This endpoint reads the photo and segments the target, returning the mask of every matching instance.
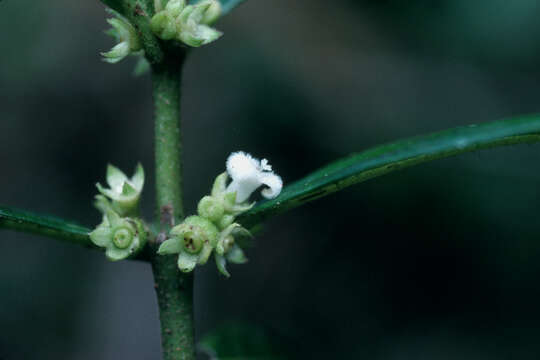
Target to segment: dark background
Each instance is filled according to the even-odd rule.
[[[540,352],[540,198],[540,146],[528,145],[481,152],[430,163],[363,183],[271,220],[249,255],[249,265],[233,267],[230,281],[218,276],[213,263],[196,271],[196,309],[197,337],[230,320],[246,320],[261,326],[295,348],[299,359],[537,359]],[[216,25],[226,33],[220,41],[193,52],[185,67],[183,113],[186,206],[193,213],[198,199],[208,192],[214,176],[223,171],[225,158],[231,151],[244,150],[268,159],[287,184],[331,160],[385,142],[456,126],[540,111],[540,10],[537,0],[497,0],[397,1],[251,0]],[[99,222],[99,213],[91,207],[96,181],[103,181],[107,161],[130,172],[140,159],[149,175],[143,203],[146,215],[151,217],[153,193],[152,110],[149,77],[132,78],[133,59],[114,66],[101,62],[99,54],[114,45],[102,32],[106,27],[104,7],[96,0],[3,0],[0,4],[0,204],[67,217],[90,227]],[[150,266],[136,262],[109,263],[101,253],[29,235],[2,231],[0,241],[0,359],[158,359],[160,346],[156,305]]]

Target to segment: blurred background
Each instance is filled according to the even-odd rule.
[[[229,321],[247,321],[265,329],[289,349],[290,359],[537,359],[540,352],[540,221],[540,145],[524,145],[465,155],[420,166],[365,182],[271,220],[249,255],[248,265],[231,267],[232,278],[225,281],[211,264],[196,271],[196,332],[198,338]],[[224,169],[224,162],[230,151],[245,150],[258,157],[266,157],[288,183],[334,159],[386,142],[462,125],[540,111],[540,6],[536,0],[445,1],[351,0],[249,0],[216,26],[226,34],[219,42],[193,52],[187,62],[183,84],[183,116],[186,206],[193,213],[197,200],[209,191],[213,178]],[[143,204],[146,217],[152,216],[153,185],[152,110],[149,76],[133,78],[134,58],[113,66],[100,61],[99,52],[112,48],[114,42],[104,34],[106,13],[98,0],[68,1],[3,0],[0,6],[0,204],[66,217],[90,227],[100,222],[99,213],[91,206],[97,180],[103,182],[107,161],[129,172],[140,159],[149,175]],[[0,235],[0,359],[159,359],[159,327],[150,266],[137,262],[109,263],[102,254],[35,236],[2,231]]]

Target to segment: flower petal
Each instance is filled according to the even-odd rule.
[[[223,172],[223,173],[216,177],[212,188],[211,195],[215,197],[220,195],[225,192],[227,186],[225,185],[227,184],[228,176],[227,172]]]
[[[201,264],[201,265],[206,263],[211,254],[213,250],[213,247],[209,244],[204,244],[202,249],[200,253],[198,255],[198,263]]]
[[[178,260],[178,265],[179,269],[183,272],[189,272],[193,270],[197,263],[198,257],[198,255],[194,254],[189,254],[185,252],[181,252],[179,255]]]
[[[121,192],[122,187],[124,182],[128,180],[126,176],[121,170],[114,166],[108,163],[106,176],[107,182],[111,189],[117,192]]]
[[[100,247],[104,247],[111,243],[112,241],[112,233],[111,228],[101,225],[94,230],[89,234],[91,240],[96,246]]]
[[[99,183],[97,183],[96,186],[99,192],[104,195],[113,200],[117,199],[120,194],[122,190],[122,186],[120,187],[118,192],[114,191],[110,189],[105,188]]]
[[[229,262],[236,264],[243,264],[247,262],[248,260],[243,251],[238,245],[234,245],[228,253],[227,253],[226,257]]]
[[[269,173],[261,173],[259,177],[260,182],[268,187],[268,188],[262,190],[261,193],[265,198],[270,199],[277,197],[280,193],[282,189],[283,185],[283,181],[282,181],[281,177],[271,172]]]
[[[248,178],[255,177],[259,172],[260,163],[250,155],[244,152],[233,152],[228,158],[226,164],[227,171],[233,180],[244,178]]]
[[[180,253],[182,249],[182,245],[180,239],[176,238],[172,238],[167,240],[161,244],[158,250],[158,254],[160,255],[175,254]]]
[[[130,255],[130,253],[129,249],[119,249],[114,246],[111,246],[107,248],[106,252],[106,256],[109,260],[113,261],[117,261],[125,259]]]
[[[132,178],[131,179],[131,183],[135,189],[139,192],[141,192],[144,185],[145,177],[144,170],[141,164],[142,163],[138,163],[136,167],[135,172]]]
[[[227,271],[226,266],[226,258],[222,256],[217,254],[216,253],[215,258],[216,265],[220,273],[227,277],[230,277],[230,273]]]

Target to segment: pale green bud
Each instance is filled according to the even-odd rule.
[[[119,17],[108,19],[107,21],[112,27],[110,33],[120,42],[108,52],[102,53],[104,57],[104,61],[111,63],[117,63],[130,54],[142,50],[142,45],[135,29],[128,21],[119,15],[116,15]]]
[[[213,222],[217,222],[221,220],[224,215],[224,208],[221,202],[217,199],[213,197],[209,196],[204,196],[200,201],[198,205],[198,211],[199,215],[212,221]]]
[[[98,227],[89,234],[91,240],[95,245],[106,249],[106,255],[109,260],[114,261],[125,259],[135,254],[144,247],[147,240],[147,232],[142,222],[136,219],[126,218],[122,218],[105,204],[106,199],[100,203],[107,209],[102,222]]]
[[[135,173],[130,180],[121,170],[109,164],[107,168],[107,173],[106,180],[110,188],[105,188],[98,183],[96,185],[100,193],[109,198],[112,202],[112,209],[121,216],[136,216],[138,212],[138,205],[140,197],[144,184],[144,171],[142,165],[138,164],[136,168]]]

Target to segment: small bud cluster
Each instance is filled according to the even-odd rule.
[[[104,61],[111,63],[116,63],[120,61],[130,54],[136,53],[142,50],[142,45],[135,29],[129,22],[129,21],[119,14],[111,10],[110,11],[115,17],[106,20],[113,27],[107,33],[115,38],[119,42],[110,51],[100,54],[104,57]]]
[[[176,40],[192,47],[198,47],[212,42],[223,36],[221,32],[209,26],[217,20],[221,14],[221,3],[217,0],[204,0],[192,5],[187,5],[185,0],[169,0],[164,9],[160,10],[161,6],[156,6],[156,14],[152,17],[150,25],[153,32],[160,38],[164,40]]]
[[[198,215],[186,218],[184,222],[174,227],[170,233],[170,238],[161,245],[158,251],[159,255],[174,254],[179,254],[178,263],[179,269],[184,272],[191,272],[197,264],[205,264],[213,252],[218,270],[225,276],[230,276],[226,268],[227,261],[237,264],[245,263],[247,259],[238,243],[241,238],[251,237],[249,231],[233,221],[239,214],[250,209],[255,204],[247,202],[252,192],[262,185],[269,186],[263,192],[263,196],[274,197],[278,195],[281,190],[282,184],[281,178],[273,173],[266,160],[259,161],[244,153],[232,153],[227,162],[227,172],[222,173],[216,178],[210,195],[203,197],[198,204]],[[227,185],[229,174],[233,180]]]
[[[138,164],[134,176],[130,179],[116,167],[109,165],[107,169],[107,182],[110,188],[104,188],[99,183],[95,185],[101,194],[96,196],[95,206],[103,213],[103,221],[95,230],[90,233],[90,239],[97,246],[105,248],[107,258],[113,261],[121,260],[133,255],[143,248],[148,236],[144,224],[136,217],[138,213],[138,204],[144,183],[144,169]]]

